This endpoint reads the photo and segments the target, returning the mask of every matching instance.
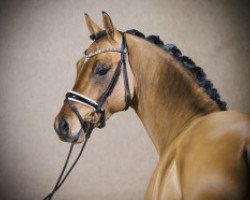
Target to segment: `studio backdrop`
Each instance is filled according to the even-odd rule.
[[[182,50],[183,54],[190,56],[197,64],[203,68],[218,90],[223,100],[227,102],[230,109],[250,112],[250,68],[249,64],[250,58],[249,5],[248,1],[214,0],[210,1],[150,0],[133,1],[127,0],[120,1],[112,0],[103,1],[87,0],[47,0],[43,1],[27,0],[1,1],[0,12],[0,130],[1,135],[0,156],[0,199],[23,200],[42,199],[52,188],[64,163],[70,144],[60,141],[54,131],[53,126],[54,118],[62,106],[66,91],[71,90],[76,74],[76,63],[84,51],[90,44],[89,33],[84,20],[84,12],[88,13],[95,21],[102,25],[101,10],[109,13],[116,28],[123,31],[135,28],[147,35],[152,34],[159,35],[165,43],[174,43]],[[109,120],[105,129],[94,131],[84,153],[76,167],[66,182],[54,197],[54,199],[121,200],[137,200],[142,199],[151,175],[158,160],[158,156],[153,144],[133,110],[116,114]],[[74,157],[80,149],[79,144],[75,149]]]

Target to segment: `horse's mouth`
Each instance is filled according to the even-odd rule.
[[[97,128],[97,124],[94,123],[92,127],[90,124],[90,121],[86,121],[85,126],[86,127],[80,127],[74,130],[73,131],[70,127],[69,130],[66,134],[62,134],[55,124],[54,128],[58,136],[61,141],[71,143],[78,144],[82,143],[85,139],[86,136],[90,130],[91,128],[91,132],[96,126]]]

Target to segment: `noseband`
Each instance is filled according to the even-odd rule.
[[[77,157],[69,169],[65,175],[66,168],[73,149],[74,144],[72,143],[66,160],[62,170],[56,183],[51,193],[49,193],[43,200],[51,200],[54,194],[62,185],[78,161],[81,155],[94,128],[94,125],[96,125],[100,128],[104,127],[106,123],[105,108],[104,110],[103,105],[107,99],[112,93],[114,88],[115,87],[120,76],[123,64],[123,71],[125,91],[125,106],[124,110],[127,110],[131,102],[131,95],[129,87],[127,70],[126,65],[126,57],[127,49],[126,44],[125,33],[122,33],[122,41],[121,48],[108,48],[97,51],[83,56],[85,57],[84,64],[91,58],[99,54],[109,52],[116,52],[121,54],[121,59],[117,66],[110,83],[109,83],[108,87],[98,100],[97,102],[79,93],[74,91],[70,91],[66,93],[65,103],[66,101],[78,118],[81,125],[81,127],[77,135],[73,137],[73,141],[77,141],[81,135],[82,131],[86,132],[85,139],[83,143],[82,147]],[[77,108],[73,102],[77,102],[78,103],[83,104],[93,109],[93,113],[97,114],[99,117],[98,121],[94,122],[93,120],[87,120],[83,117],[81,115]]]
[[[87,125],[89,121],[82,117],[73,102],[76,102],[87,106],[94,110],[92,111],[99,116],[99,119],[97,123],[98,128],[102,128],[105,127],[106,123],[105,108],[104,110],[103,105],[109,96],[112,94],[113,90],[117,83],[119,79],[122,69],[122,65],[123,67],[124,84],[125,90],[125,106],[124,110],[127,110],[130,104],[131,100],[131,95],[128,80],[128,75],[126,65],[126,54],[127,52],[125,35],[126,34],[122,33],[122,41],[121,48],[108,48],[96,51],[87,55],[85,53],[84,58],[85,58],[84,63],[85,63],[90,59],[100,54],[108,52],[113,52],[120,53],[121,55],[121,59],[118,64],[111,80],[106,90],[100,97],[96,103],[96,101],[74,91],[70,91],[66,94],[66,98],[65,101],[66,101],[77,116],[79,121],[81,125],[81,130],[78,131],[77,138],[74,139],[79,139],[82,130],[86,131],[87,127]]]

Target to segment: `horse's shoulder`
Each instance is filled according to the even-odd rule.
[[[246,142],[245,138],[250,138],[250,119],[248,114],[232,111],[225,111],[210,114],[203,117],[185,133],[183,139],[179,144],[176,157],[179,173],[182,174],[182,183],[184,192],[188,195],[189,199],[193,199],[192,195],[196,194],[199,196],[211,194],[220,197],[226,194],[227,199],[231,195],[236,195],[234,199],[242,199],[241,197],[245,195],[246,191],[245,185],[247,172],[245,168],[246,166],[244,156],[238,156],[243,155],[244,143]],[[192,185],[192,190],[188,187]],[[243,187],[238,187],[240,185]]]
[[[180,154],[182,159],[183,155],[186,156],[187,154],[192,155],[201,155],[202,159],[206,159],[206,157],[220,155],[222,157],[229,154],[233,155],[238,152],[242,152],[243,148],[249,143],[250,145],[250,115],[244,113],[233,111],[223,111],[209,114],[198,119],[189,129],[185,131],[177,142],[175,146]],[[209,152],[209,154],[206,153]]]

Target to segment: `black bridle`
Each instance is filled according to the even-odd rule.
[[[90,137],[95,125],[101,128],[105,127],[106,121],[105,110],[103,106],[108,97],[111,95],[119,79],[122,69],[123,65],[123,72],[125,92],[125,106],[124,110],[127,110],[131,102],[131,95],[129,85],[127,69],[126,64],[126,59],[127,49],[126,42],[125,33],[122,33],[122,43],[120,49],[116,48],[109,48],[101,50],[85,55],[85,63],[91,58],[99,54],[107,52],[117,52],[121,54],[121,59],[117,66],[112,78],[105,92],[100,97],[97,102],[79,93],[74,91],[70,91],[66,93],[65,103],[66,101],[72,110],[76,115],[81,125],[81,127],[76,136],[72,138],[73,142],[78,140],[82,133],[85,132],[85,139],[83,143],[82,147],[77,157],[67,172],[63,178],[63,176],[73,149],[74,144],[72,143],[66,160],[64,166],[56,183],[51,193],[46,196],[43,200],[51,200],[54,194],[62,185],[78,161],[86,145],[88,140]],[[77,102],[85,105],[93,109],[93,113],[98,114],[98,121],[91,120],[83,118],[77,108],[73,102]]]
[[[97,51],[91,54],[87,55],[85,55],[85,63],[91,58],[99,54],[109,52],[117,52],[121,54],[121,59],[117,66],[110,83],[109,84],[106,90],[101,96],[98,100],[97,102],[89,98],[74,91],[70,91],[66,94],[66,98],[65,100],[70,106],[77,116],[79,121],[81,124],[83,130],[86,131],[87,121],[83,118],[81,116],[79,112],[75,106],[74,107],[73,101],[86,105],[94,110],[94,114],[95,113],[99,116],[98,127],[101,128],[105,127],[106,121],[105,114],[105,110],[103,107],[103,105],[107,99],[112,93],[114,88],[116,85],[121,73],[122,67],[123,66],[124,85],[125,87],[125,106],[124,110],[127,110],[130,104],[131,100],[130,88],[129,87],[127,70],[126,65],[126,54],[127,52],[125,35],[126,34],[122,33],[122,44],[120,49],[114,48],[109,48]],[[79,133],[78,136],[76,137],[79,137]]]

